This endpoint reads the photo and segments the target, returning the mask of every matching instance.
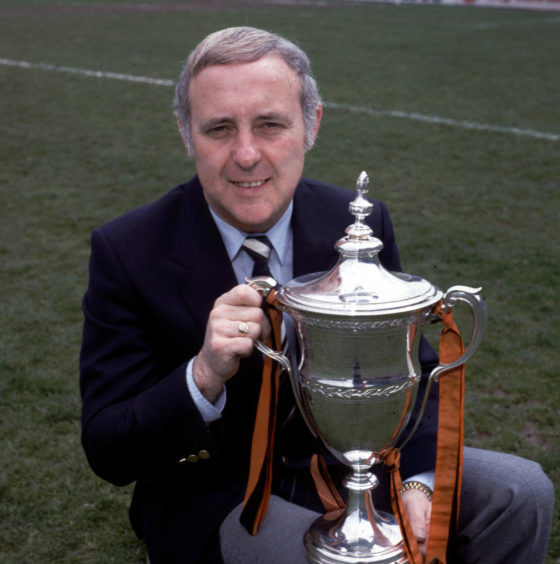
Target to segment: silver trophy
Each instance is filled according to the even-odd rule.
[[[445,293],[424,279],[407,274],[386,271],[377,257],[383,245],[364,221],[374,207],[365,197],[369,180],[363,171],[357,182],[357,196],[349,208],[356,221],[346,229],[346,236],[337,242],[340,259],[331,271],[298,277],[280,288],[273,279],[254,279],[249,283],[265,293],[276,287],[276,296],[282,310],[293,318],[300,347],[300,357],[297,369],[293,368],[287,356],[273,351],[258,341],[257,348],[280,363],[289,374],[298,405],[312,433],[319,437],[338,461],[350,467],[351,471],[343,483],[348,490],[345,512],[328,513],[314,522],[303,538],[310,563],[322,564],[403,564],[407,562],[399,525],[394,515],[375,510],[370,496],[378,481],[370,469],[392,445],[402,447],[415,430],[422,415],[431,385],[443,371],[460,366],[473,355],[482,340],[486,325],[486,309],[477,289],[459,286],[451,288]],[[456,362],[438,365],[430,375],[418,418],[407,437],[401,437],[409,422],[416,398],[420,376],[418,349],[422,326],[432,317],[434,308],[443,299],[443,308],[453,308],[456,303],[463,302],[470,306],[473,316],[473,334],[463,355]]]

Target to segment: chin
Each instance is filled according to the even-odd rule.
[[[239,229],[247,233],[263,233],[269,230],[272,225],[264,224],[239,224]]]
[[[249,233],[253,232],[265,232],[273,226],[279,218],[274,217],[269,214],[257,214],[249,212],[235,218],[235,226],[244,231]]]

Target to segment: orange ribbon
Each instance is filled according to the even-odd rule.
[[[442,373],[439,377],[439,396],[438,436],[435,480],[426,561],[430,563],[445,563],[449,536],[455,534],[458,521],[462,475],[464,421],[465,369],[464,364],[456,368]],[[434,311],[445,325],[440,337],[439,355],[441,363],[447,364],[456,361],[464,352],[464,345],[458,329],[453,319],[451,311],[443,311],[441,301]]]
[[[327,513],[329,512],[341,510],[345,508],[345,504],[331,478],[326,464],[323,457],[315,453],[311,459],[310,470],[320,499],[323,506]]]
[[[259,527],[267,512],[272,485],[272,470],[274,454],[274,441],[281,367],[274,361],[265,355],[261,386],[253,433],[249,474],[240,521],[252,535],[256,535]],[[268,295],[266,301],[269,306],[267,311],[271,325],[272,332],[266,344],[277,351],[281,351],[281,333],[282,313],[274,307],[275,293],[274,288]]]

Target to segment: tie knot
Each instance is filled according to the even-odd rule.
[[[257,255],[262,258],[268,261],[269,258],[272,251],[272,245],[267,236],[257,236],[253,237],[247,237],[242,245],[245,250],[252,256]]]
[[[256,236],[252,237],[247,237],[241,246],[253,260],[254,262],[253,276],[271,276],[268,263],[272,250],[272,245],[266,236]]]

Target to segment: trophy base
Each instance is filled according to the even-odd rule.
[[[407,564],[408,560],[403,547],[402,537],[399,525],[393,514],[377,511],[370,505],[367,512],[363,512],[358,508],[354,511],[336,511],[328,513],[314,522],[304,536],[304,543],[308,559],[313,564]]]
[[[315,521],[306,533],[304,539],[308,560],[314,564],[407,564],[408,560],[404,551],[400,528],[394,516],[390,514],[375,511],[375,521],[373,526],[367,521],[355,522],[345,513],[335,512],[329,513]]]

